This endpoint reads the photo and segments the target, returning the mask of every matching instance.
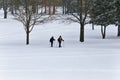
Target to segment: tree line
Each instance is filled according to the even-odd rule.
[[[23,23],[25,32],[26,32],[26,43],[28,46],[29,42],[29,35],[30,33],[33,29],[35,25],[45,21],[46,19],[47,21],[49,17],[55,14],[56,14],[56,9],[57,7],[61,7],[62,9],[62,14],[65,15],[71,15],[73,16],[68,18],[68,19],[78,23],[80,24],[80,37],[79,41],[82,42],[84,42],[84,28],[86,24],[92,24],[92,29],[94,29],[94,25],[99,25],[101,26],[101,30],[102,38],[104,39],[106,35],[106,29],[108,25],[114,25],[118,26],[118,36],[120,36],[120,1],[118,0],[0,0],[0,8],[2,8],[4,12],[4,17],[6,20],[8,11],[10,11],[12,15],[14,15],[17,20]],[[47,17],[43,17],[46,16],[47,14]]]

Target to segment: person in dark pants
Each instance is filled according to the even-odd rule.
[[[52,36],[50,39],[51,47],[53,47],[53,41],[55,41],[54,37]]]
[[[64,41],[60,35],[58,39],[59,47],[62,47],[61,44],[62,41]]]

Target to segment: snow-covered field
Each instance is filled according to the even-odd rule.
[[[112,25],[107,27],[107,34],[106,39],[103,40],[101,37],[100,28],[99,26],[95,26],[95,30],[92,30],[90,24],[85,26],[85,42],[80,44],[79,39],[79,24],[75,23],[63,23],[62,20],[58,20],[35,26],[34,30],[31,32],[30,37],[30,45],[26,46],[25,43],[25,33],[23,27],[23,25],[19,22],[15,20],[13,20],[13,17],[9,15],[7,20],[6,18],[6,20],[2,18],[3,13],[2,15],[0,12],[0,66],[0,80],[120,80],[120,38],[116,36],[117,34],[117,27],[112,26]],[[57,39],[60,34],[65,40],[62,44],[63,48],[58,48],[58,44],[56,40],[52,49],[50,46],[49,39],[52,35],[53,36]]]

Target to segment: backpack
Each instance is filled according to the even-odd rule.
[[[61,40],[62,39],[58,38],[58,42],[61,42]]]

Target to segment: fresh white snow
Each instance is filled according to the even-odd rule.
[[[120,80],[120,39],[117,35],[117,27],[116,27],[112,25],[107,27],[107,32],[106,39],[103,40],[101,36],[100,30],[100,26],[95,26],[95,30],[92,30],[91,25],[89,24],[85,26],[85,42],[83,43],[79,42],[79,24],[75,23],[63,23],[63,21],[62,20],[58,20],[50,22],[44,24],[36,25],[32,32],[30,34],[30,45],[25,45],[25,33],[22,24],[14,19],[15,18],[10,15],[9,14],[8,19],[3,19],[2,17],[3,15],[1,11],[0,16],[0,68],[0,80]],[[63,48],[58,48],[57,37],[58,39],[59,35],[63,35],[62,36],[65,41],[62,44]],[[54,36],[56,40],[53,48],[50,47],[49,38],[52,36]]]

